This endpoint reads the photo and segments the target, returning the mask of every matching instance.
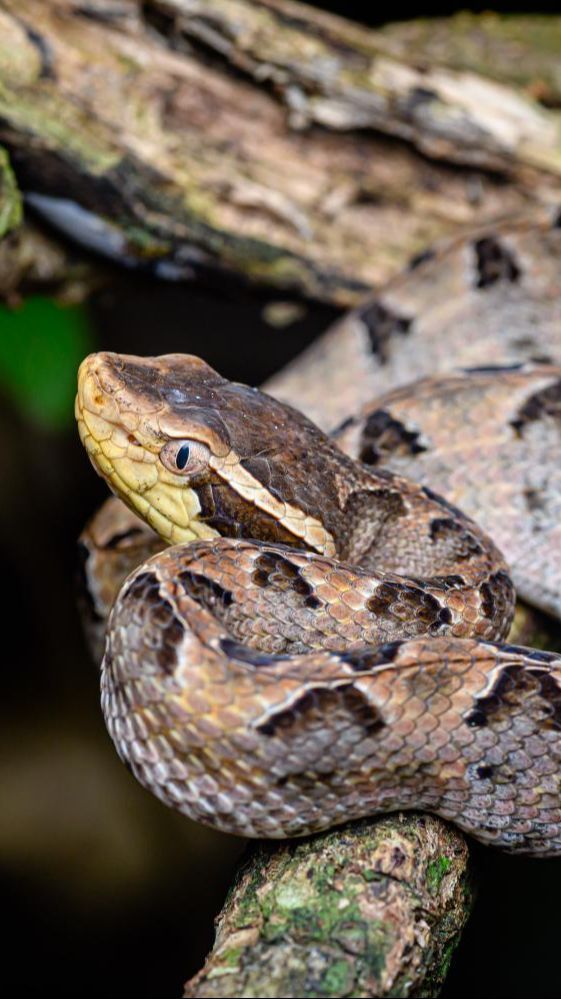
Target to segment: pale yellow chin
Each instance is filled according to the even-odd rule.
[[[96,470],[106,481],[114,493],[129,507],[151,526],[156,533],[170,544],[175,544],[217,537],[219,532],[199,520],[201,509],[197,493],[162,465],[157,454],[132,443],[128,432],[84,408],[78,395],[75,410],[80,438]]]

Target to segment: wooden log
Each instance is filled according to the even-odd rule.
[[[386,33],[361,28],[305,5],[279,0],[147,0],[2,0],[0,7],[0,140],[9,149],[21,189],[44,199],[33,203],[70,235],[127,262],[151,267],[159,275],[185,280],[208,269],[343,305],[350,304],[403,268],[409,258],[440,237],[510,214],[530,212],[560,197],[561,151],[556,114],[528,95],[528,87],[513,86],[430,59],[411,59],[403,45]],[[551,18],[552,29],[558,30],[560,18]]]

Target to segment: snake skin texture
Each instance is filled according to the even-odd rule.
[[[76,410],[81,438],[93,463],[114,491],[171,546],[149,558],[126,579],[111,611],[102,674],[102,709],[117,750],[138,779],[162,800],[195,819],[246,836],[282,837],[306,834],[360,816],[410,807],[434,811],[483,841],[511,850],[549,855],[561,852],[560,754],[561,656],[500,643],[513,620],[514,592],[503,556],[480,527],[429,487],[353,459],[299,413],[254,389],[228,382],[199,359],[184,355],[143,358],[104,353],[87,357],[80,369]]]
[[[517,592],[526,601],[560,618],[561,614],[560,568],[561,564],[561,367],[544,364],[476,369],[424,379],[389,393],[366,406],[356,417],[346,420],[334,437],[345,452],[374,468],[380,465],[435,489],[475,519],[492,537],[506,557]]]
[[[409,267],[368,301],[347,315],[292,363],[265,383],[263,390],[300,409],[322,428],[331,430],[351,414],[389,390],[424,377],[463,367],[507,365],[536,361],[561,365],[561,214],[559,210],[540,222],[521,220],[447,241],[412,260]]]

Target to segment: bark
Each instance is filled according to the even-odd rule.
[[[556,110],[538,103],[544,84],[555,94],[553,56],[545,82],[529,67],[522,79],[497,54],[500,81],[490,79],[491,57],[472,67],[446,66],[447,21],[439,29],[440,49],[426,39],[412,60],[407,25],[397,32],[368,30],[288,0],[51,0],[0,0],[0,140],[9,149],[22,191],[41,196],[32,203],[72,235],[118,259],[152,269],[163,276],[186,279],[206,271],[230,271],[242,278],[344,305],[352,303],[397,272],[409,258],[440,237],[509,214],[524,213],[558,199],[561,188],[561,143]],[[551,17],[535,48],[548,54],[561,19]],[[450,21],[451,41],[459,32]]]
[[[0,148],[0,242],[12,230],[21,224],[21,197],[6,151]]]
[[[433,817],[408,814],[363,822],[311,838],[282,845],[258,844],[240,871],[218,921],[216,943],[203,969],[185,986],[185,997],[222,997],[437,996],[467,916],[472,896],[467,847],[460,833]]]
[[[559,53],[561,46],[561,18],[538,14],[504,15],[489,11],[481,15],[463,11],[450,18],[419,20],[386,25],[382,30],[383,36],[402,57],[413,51],[423,64],[436,64],[452,70],[477,74],[507,85],[517,87],[531,99],[548,108],[557,109],[561,108],[561,75],[559,67]]]
[[[0,147],[0,297],[13,307],[18,304],[22,295],[36,290],[43,291],[47,290],[61,301],[69,304],[82,301],[103,281],[108,279],[107,269],[93,264],[85,259],[84,255],[63,243],[31,219],[23,220],[22,198],[6,151]]]

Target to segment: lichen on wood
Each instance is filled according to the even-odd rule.
[[[21,198],[14,174],[11,168],[7,152],[0,146],[0,243],[4,236],[21,223],[22,213]]]
[[[549,108],[559,110],[561,106],[561,69],[559,58],[561,47],[561,18],[536,13],[503,15],[493,11],[477,14],[467,11],[462,11],[451,17],[426,19],[388,24],[381,29],[384,38],[403,56],[413,50],[422,64],[437,64],[456,71],[464,71],[485,76],[509,86],[515,86],[532,99]]]
[[[358,823],[310,838],[281,845],[261,843],[252,848],[218,920],[216,943],[203,969],[186,986],[184,995],[190,999],[209,997],[437,996],[470,908],[472,895],[468,849],[461,834],[434,817],[405,814]]]
[[[156,267],[161,262],[188,278],[206,268],[342,305],[352,304],[400,270],[412,256],[440,237],[511,214],[531,212],[561,195],[561,145],[556,112],[533,100],[526,90],[441,65],[419,69],[391,38],[303,5],[280,0],[146,0],[48,0],[3,0],[0,10],[0,140],[9,150],[22,191],[72,200],[105,220],[119,234],[126,258]],[[81,239],[79,217],[72,235]]]
[[[249,0],[151,0],[149,6],[173,16],[174,30],[201,41],[242,70],[261,80],[268,80],[282,96],[300,127],[314,123],[335,129],[373,128],[406,139],[427,155],[462,164],[471,163],[494,169],[511,169],[523,164],[539,165],[558,174],[561,170],[561,139],[557,118],[516,88],[503,86],[480,68],[477,74],[448,67],[444,59],[423,59],[417,47],[412,50],[392,44],[384,33],[358,26],[291,0],[263,0],[258,4]],[[560,19],[551,19],[552,32],[560,31]]]

